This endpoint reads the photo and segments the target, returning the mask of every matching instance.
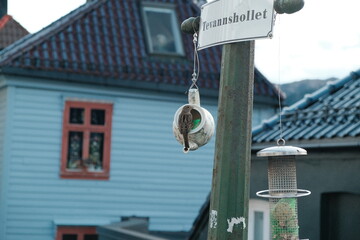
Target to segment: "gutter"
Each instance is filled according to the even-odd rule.
[[[294,140],[288,141],[287,140],[286,145],[291,146],[291,145],[307,149],[326,148],[359,148],[359,152],[360,150],[360,138],[353,138],[349,137],[347,138],[341,138],[325,139],[303,140]],[[276,145],[276,142],[272,143],[266,142],[268,143],[254,143],[252,146],[252,151],[258,151],[265,148]]]

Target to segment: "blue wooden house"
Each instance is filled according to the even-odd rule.
[[[198,150],[185,155],[172,134],[172,122],[175,111],[188,100],[184,93],[190,87],[192,70],[192,37],[180,33],[179,28],[181,21],[191,16],[199,15],[199,8],[189,0],[148,0],[144,1],[124,0],[99,0],[90,1],[37,33],[26,36],[0,52],[0,240],[43,240],[96,239],[95,227],[117,222],[124,218],[134,216],[148,218],[151,231],[181,232],[188,231],[210,189],[214,147],[214,140]],[[200,52],[201,73],[198,82],[201,95],[201,104],[211,112],[216,120],[221,53],[221,48],[215,47]],[[277,104],[277,91],[259,71],[255,69],[255,81],[254,126],[262,118],[273,115]]]

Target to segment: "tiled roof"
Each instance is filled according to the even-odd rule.
[[[292,140],[296,141],[301,140],[311,140],[360,137],[360,70],[352,73],[347,77],[338,81],[330,83],[312,94],[306,96],[298,102],[282,111],[282,116],[283,136],[286,141]],[[273,142],[279,139],[279,117],[278,115],[266,121],[261,125],[253,130],[253,143],[258,143]]]
[[[5,73],[41,74],[50,77],[52,72],[57,79],[62,75],[82,76],[87,79],[91,79],[95,83],[111,85],[122,85],[125,81],[129,85],[149,84],[167,86],[189,86],[192,72],[193,56],[192,36],[182,34],[185,52],[185,57],[168,57],[151,55],[146,51],[144,31],[140,12],[140,1],[128,0],[97,0],[85,4],[37,33],[27,37],[6,49],[0,53],[0,66]],[[203,89],[218,89],[221,63],[221,47],[213,47],[199,52],[201,74],[197,85]],[[199,8],[190,0],[147,0],[151,2],[172,3],[177,5],[176,9],[179,23],[191,16],[196,16],[200,15]],[[255,69],[255,95],[277,98],[277,90],[259,71]]]
[[[2,49],[13,43],[23,37],[29,34],[29,32],[24,28],[16,21],[9,15],[4,15],[0,20],[0,49]]]

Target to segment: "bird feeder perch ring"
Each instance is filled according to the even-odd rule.
[[[258,197],[267,198],[278,198],[276,199],[285,198],[297,198],[307,196],[311,194],[311,191],[302,189],[274,189],[270,190],[263,190],[256,193],[256,194]],[[277,192],[274,194],[270,194],[270,192]]]

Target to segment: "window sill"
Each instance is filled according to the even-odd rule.
[[[109,180],[110,177],[108,172],[100,171],[96,172],[82,171],[64,171],[66,172],[61,172],[60,176],[64,179],[72,179],[91,180]]]

